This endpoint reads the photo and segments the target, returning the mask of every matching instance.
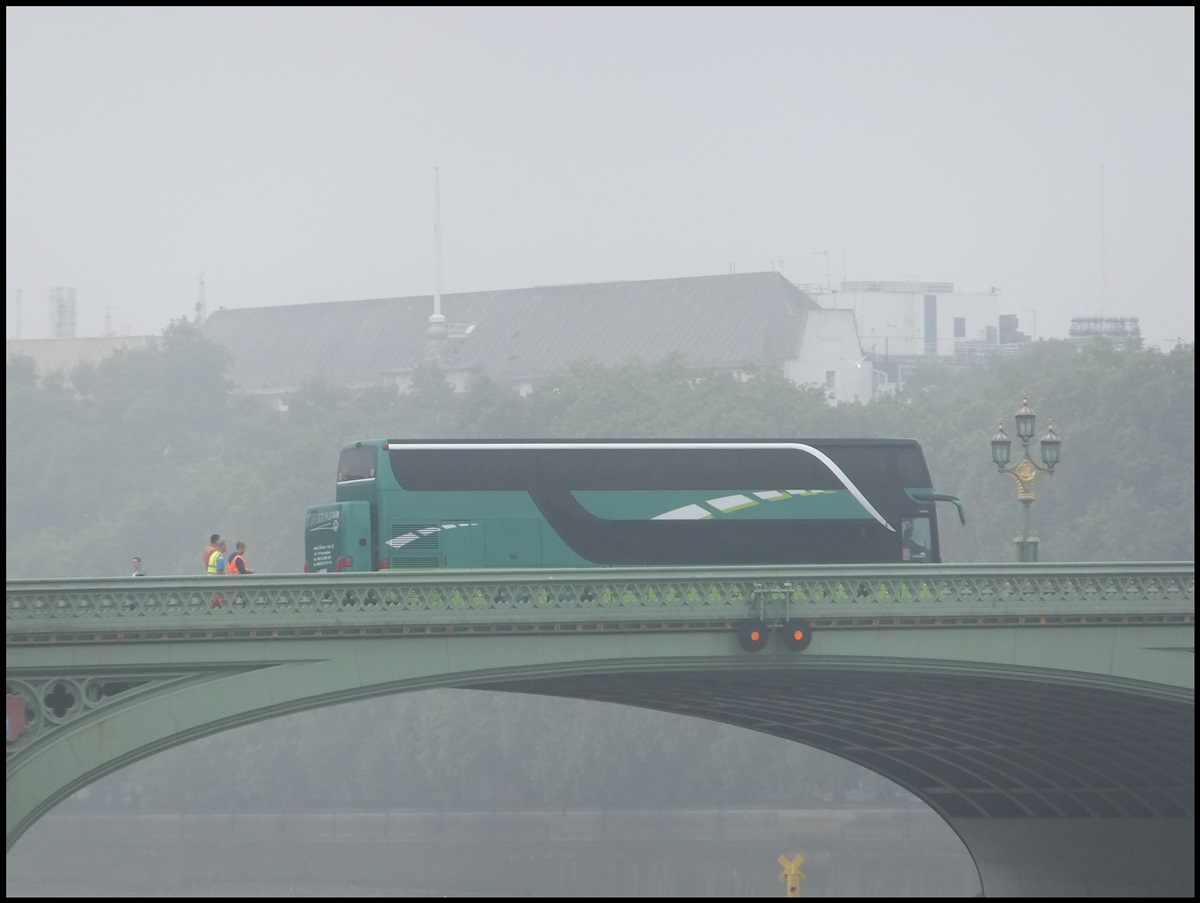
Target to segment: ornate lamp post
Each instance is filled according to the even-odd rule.
[[[1013,468],[1007,468],[1011,452],[1011,441],[1004,429],[1002,419],[998,424],[997,433],[991,438],[992,458],[999,472],[1012,478],[1017,485],[1017,495],[1024,509],[1023,529],[1021,534],[1014,539],[1018,553],[1018,560],[1022,562],[1038,562],[1038,539],[1030,527],[1031,507],[1035,498],[1034,483],[1040,475],[1051,474],[1060,460],[1061,439],[1054,430],[1052,420],[1047,420],[1047,434],[1040,439],[1042,461],[1045,466],[1038,465],[1030,458],[1029,447],[1035,431],[1036,413],[1029,407],[1029,399],[1026,393],[1021,409],[1015,414],[1016,431],[1023,447],[1022,457]]]

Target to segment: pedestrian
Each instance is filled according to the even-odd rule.
[[[223,575],[227,573],[227,560],[225,556],[227,545],[225,540],[218,538],[215,543],[215,547],[208,559],[206,567],[206,573],[210,575],[218,574]]]
[[[213,533],[210,537],[210,541],[208,546],[203,553],[202,564],[205,573],[208,573],[207,569],[213,552],[217,550],[217,545],[221,538],[219,533]]]
[[[227,564],[227,573],[231,575],[247,575],[255,573],[248,568],[244,556],[246,549],[246,543],[243,541],[237,541],[235,545],[236,552],[229,560]]]
[[[133,571],[132,576],[135,577],[144,575],[144,574],[140,557],[134,556],[132,560]]]

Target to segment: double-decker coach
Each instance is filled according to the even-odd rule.
[[[305,530],[306,570],[315,572],[465,568],[536,568],[940,562],[936,502],[953,502],[964,519],[959,499],[934,492],[922,448],[914,439],[775,439],[769,440],[462,440],[363,440],[344,446],[339,456],[335,503],[307,508]]]

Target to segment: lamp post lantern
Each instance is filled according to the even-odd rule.
[[[1024,394],[1022,406],[1014,416],[1017,435],[1023,446],[1022,458],[1011,468],[1007,467],[1011,452],[1011,440],[1004,429],[1003,420],[999,421],[997,431],[991,439],[992,458],[999,472],[1012,478],[1017,487],[1017,496],[1023,507],[1023,530],[1015,539],[1019,562],[1037,562],[1039,538],[1031,528],[1031,507],[1035,498],[1034,483],[1041,475],[1051,475],[1060,460],[1061,440],[1054,429],[1052,420],[1047,419],[1047,433],[1040,439],[1041,455],[1044,466],[1036,463],[1030,458],[1029,447],[1034,434],[1036,415],[1029,405],[1028,394]]]

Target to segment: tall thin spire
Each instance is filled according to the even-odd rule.
[[[440,357],[440,344],[449,336],[445,318],[441,312],[441,237],[440,214],[440,167],[434,167],[435,179],[435,205],[434,228],[435,250],[434,299],[434,311],[430,318],[427,333],[429,357],[436,360]]]
[[[1105,202],[1104,167],[1101,163],[1100,170],[1100,197],[1101,219],[1101,277],[1099,316],[1104,316],[1106,312],[1106,225]]]

